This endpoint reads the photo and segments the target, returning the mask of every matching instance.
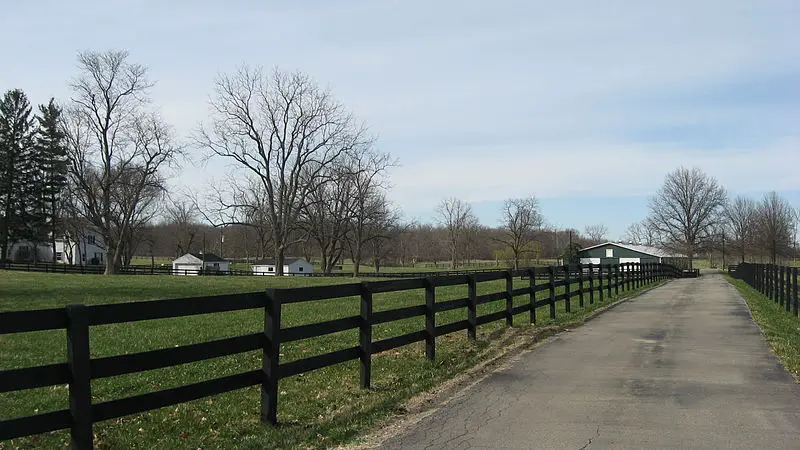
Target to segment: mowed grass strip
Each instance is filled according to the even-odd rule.
[[[401,408],[405,399],[426,390],[489,357],[489,335],[505,325],[503,320],[478,327],[478,341],[468,342],[465,331],[437,338],[436,361],[427,361],[424,356],[424,342],[373,355],[373,389],[360,390],[357,360],[281,380],[279,406],[279,427],[260,423],[260,389],[256,387],[94,424],[97,448],[322,448],[351,440],[360,432]],[[343,278],[115,276],[40,274],[0,271],[0,311],[59,307],[71,303],[95,304],[256,291],[272,287],[289,287],[354,282]],[[91,327],[91,357],[97,358],[189,344],[263,331],[263,310],[252,310]],[[92,381],[93,403],[164,389],[261,368],[262,358],[260,350],[172,367]],[[65,361],[65,332],[61,330],[0,336],[0,370]],[[67,389],[64,385],[0,394],[0,420],[68,408]],[[283,305],[282,328],[359,314],[359,298],[353,297]],[[281,363],[358,345],[358,330],[351,330],[281,345]],[[557,302],[558,319],[550,320],[548,306],[537,309],[538,325],[579,323],[593,310],[610,302],[607,297],[601,305],[595,292],[595,303],[579,309],[577,296],[572,298],[572,313],[566,314],[564,301]],[[424,290],[374,294],[374,311],[424,304]],[[69,442],[68,431],[60,431],[0,443],[0,449],[22,447],[54,448]],[[373,341],[424,329],[424,316],[374,325]],[[467,286],[437,287],[437,302],[467,297]],[[437,326],[467,318],[466,308],[437,313]],[[478,283],[478,295],[505,290],[505,280]],[[478,305],[478,316],[505,309],[505,300]],[[515,316],[514,325],[528,327],[528,313]],[[527,295],[514,298],[514,307],[529,302]],[[516,278],[514,288],[527,287],[529,281]],[[541,291],[536,299],[548,298],[549,291]]]
[[[737,288],[746,301],[748,305],[754,320],[762,330],[773,351],[787,369],[800,383],[800,319],[792,314],[785,311],[785,307],[778,304],[768,298],[742,280],[738,280],[726,275],[727,280]]]

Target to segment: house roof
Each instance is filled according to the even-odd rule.
[[[206,262],[228,262],[228,261],[212,253],[189,253],[194,257]]]
[[[194,252],[185,254],[180,257],[175,259],[172,263],[188,263],[201,264],[203,261],[208,262],[228,262],[228,261],[212,253],[195,253]]]
[[[643,245],[631,244],[626,244],[614,242],[606,242],[604,243],[584,248],[579,251],[584,251],[610,245],[653,256],[663,258],[680,257],[682,256],[669,253],[669,252],[656,247]]]
[[[265,259],[263,260],[254,261],[251,265],[275,265],[275,259]],[[290,258],[286,257],[288,258],[284,258],[284,265],[290,265],[298,261],[302,261],[306,262],[305,258]]]

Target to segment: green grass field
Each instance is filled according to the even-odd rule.
[[[735,279],[726,275],[727,280],[736,287],[745,299],[755,321],[762,329],[773,351],[785,366],[800,383],[800,318],[786,312],[780,305],[773,302],[743,281]]]
[[[465,331],[437,338],[437,359],[431,363],[424,358],[424,344],[419,343],[373,356],[373,389],[359,389],[357,360],[280,381],[279,426],[261,424],[258,386],[171,407],[94,424],[97,448],[321,448],[349,441],[378,421],[399,410],[406,399],[452,377],[490,355],[489,334],[505,326],[501,321],[479,327],[477,342],[468,342]],[[57,307],[73,303],[95,304],[254,291],[268,288],[353,282],[343,278],[205,277],[67,275],[0,271],[0,311]],[[91,327],[91,357],[102,357],[200,342],[261,331],[263,327],[263,311],[254,310]],[[261,368],[261,353],[257,351],[195,363],[92,381],[93,402],[100,402]],[[65,334],[63,330],[0,336],[0,370],[65,361]],[[67,408],[67,386],[54,387],[0,394],[0,420]],[[358,314],[358,297],[285,305],[282,316],[282,327],[305,324]],[[281,363],[358,345],[357,329],[282,345]],[[425,303],[423,290],[375,294],[374,311]],[[23,447],[53,448],[64,446],[70,439],[67,431],[1,442],[0,449]],[[374,341],[425,328],[423,316],[374,326]],[[578,323],[601,304],[588,305],[581,311],[575,298],[571,315],[564,312],[564,302],[559,302],[557,324]],[[437,288],[437,301],[466,297],[466,286]],[[437,313],[437,325],[466,318],[466,309]],[[504,290],[504,281],[478,283],[478,294]],[[504,301],[479,306],[478,315],[504,309]],[[537,311],[541,326],[554,323],[547,316],[547,306]],[[515,327],[528,327],[528,314],[515,316]],[[529,281],[516,279],[514,288],[526,286]],[[515,305],[527,302],[527,296],[515,299]]]

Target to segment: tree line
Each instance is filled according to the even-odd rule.
[[[649,201],[650,214],[645,219],[629,226],[623,239],[633,243],[658,246],[688,257],[690,269],[692,259],[697,256],[722,251],[727,245],[727,253],[742,262],[760,260],[775,263],[796,256],[797,233],[800,220],[800,210],[794,209],[789,201],[774,191],[766,193],[758,200],[744,195],[730,196],[726,190],[716,179],[697,168],[680,167],[666,175],[662,188]]]
[[[104,249],[105,272],[109,274],[130,263],[135,254],[178,256],[185,252],[214,248],[218,236],[221,252],[227,234],[228,250],[240,257],[273,257],[280,275],[287,253],[318,257],[324,272],[330,272],[346,258],[353,260],[356,275],[366,258],[379,269],[382,261],[448,260],[454,269],[466,260],[503,258],[517,266],[531,255],[542,256],[543,219],[534,196],[505,202],[503,224],[495,229],[480,226],[469,204],[457,199],[444,199],[440,205],[438,226],[403,222],[400,210],[386,198],[389,184],[387,172],[398,161],[377,148],[375,137],[333,95],[304,73],[244,67],[216,78],[209,105],[209,116],[189,138],[180,141],[148,96],[153,85],[145,66],[131,61],[126,51],[79,52],[77,76],[68,81],[71,96],[58,104],[53,99],[34,116],[25,93],[17,88],[6,93],[0,109],[0,246],[4,261],[13,242],[50,243],[55,260],[55,238],[77,243],[87,232],[97,234]],[[180,194],[168,188],[170,169],[197,153],[203,159],[218,158],[231,162],[233,168],[224,181],[212,183],[208,189]]]

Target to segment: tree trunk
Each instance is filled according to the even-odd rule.
[[[360,267],[362,256],[362,245],[358,236],[355,240],[355,247],[352,252],[353,266],[353,277],[360,277]]]
[[[331,269],[328,264],[328,257],[326,247],[321,245],[321,265],[322,273],[325,275],[330,275]]]
[[[116,259],[116,254],[112,253],[110,249],[106,249],[104,253],[105,253],[105,266],[104,275],[111,275],[116,273],[116,267],[115,263]]]
[[[276,246],[275,257],[275,261],[276,265],[275,270],[275,276],[283,276],[284,274],[283,267],[284,269],[285,251],[284,246]]]
[[[360,275],[361,253],[361,251],[359,247],[354,254],[353,257],[353,277],[359,277]]]

